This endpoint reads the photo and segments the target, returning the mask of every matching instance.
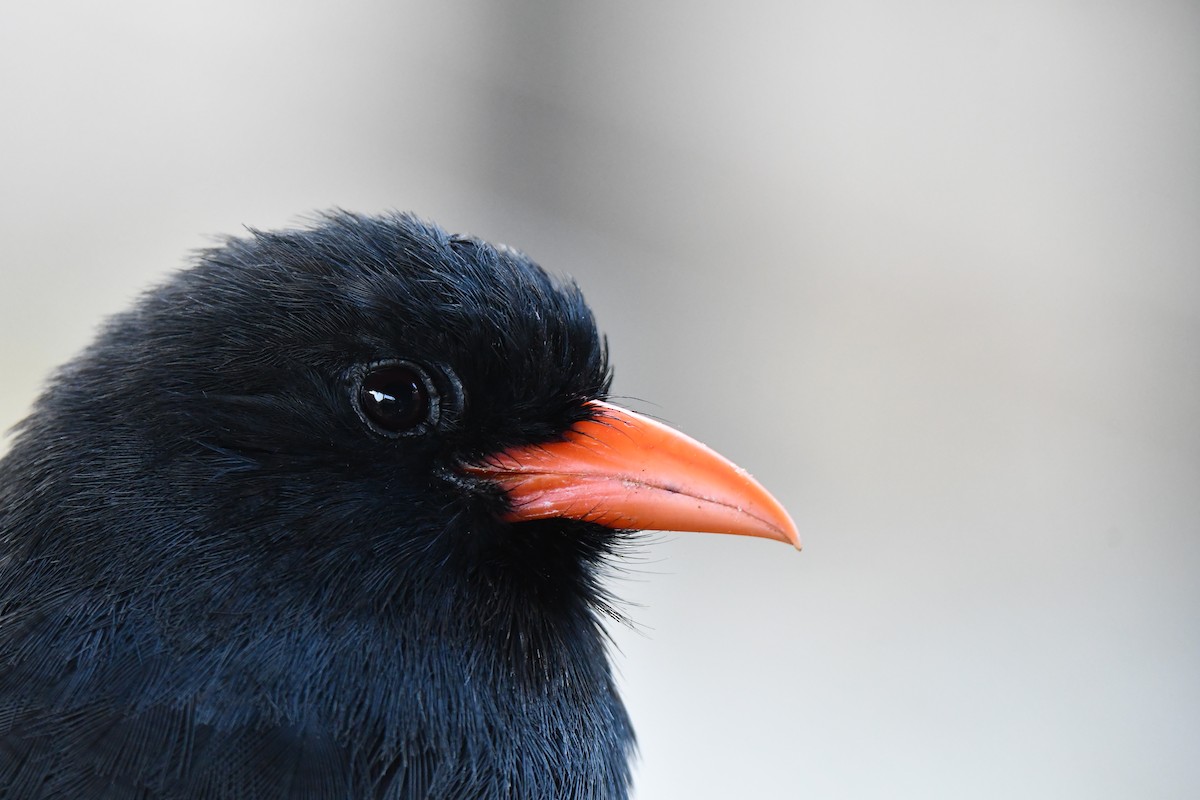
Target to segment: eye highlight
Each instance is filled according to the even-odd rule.
[[[438,396],[427,374],[415,364],[398,361],[375,364],[365,371],[357,385],[356,396],[357,406],[363,418],[377,432],[392,437],[423,433],[430,426],[436,424],[439,408]]]

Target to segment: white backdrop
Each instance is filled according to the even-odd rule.
[[[0,426],[19,420],[49,370],[82,347],[98,323],[216,234],[286,224],[317,208],[411,209],[458,230],[509,243],[581,281],[609,335],[617,371],[616,391],[749,467],[793,511],[807,543],[801,555],[773,543],[707,535],[657,535],[618,587],[639,627],[615,630],[618,666],[640,738],[639,798],[822,797],[1195,797],[1200,787],[1200,6],[1189,2],[1027,0],[1005,3],[838,1],[732,3],[316,2],[93,3],[66,0],[7,8],[0,20]]]

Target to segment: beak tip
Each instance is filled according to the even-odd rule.
[[[792,545],[797,551],[802,551],[803,547],[798,527],[795,522],[782,505],[762,487],[750,478],[755,490],[761,493],[765,509],[757,515],[762,524],[760,535],[768,536],[784,543]]]
[[[803,544],[799,535],[798,531],[793,524],[782,531],[783,535],[782,541],[793,546],[797,552],[803,551]]]

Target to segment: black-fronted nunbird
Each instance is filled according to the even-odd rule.
[[[512,250],[448,233],[408,215],[366,217],[337,212],[309,228],[227,240],[109,322],[92,345],[53,377],[0,464],[0,798],[619,798],[627,795],[633,734],[610,673],[601,618],[614,612],[599,577],[636,528],[753,534],[798,544],[795,526],[777,502],[744,472],[682,433],[606,402],[610,381],[605,345],[578,290]]]

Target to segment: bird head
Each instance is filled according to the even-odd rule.
[[[664,425],[606,402],[611,378],[604,341],[577,286],[549,275],[520,252],[455,235],[407,215],[372,218],[336,212],[309,230],[263,233],[226,241],[113,321],[87,354],[65,370],[42,403],[64,433],[55,446],[76,448],[74,468],[100,469],[133,496],[171,497],[170,532],[244,540],[335,563],[353,546],[363,558],[381,560],[407,580],[417,565],[502,563],[535,574],[548,574],[545,561],[598,559],[621,539],[611,531],[646,528],[736,532],[798,544],[795,527],[778,503],[749,476],[707,448]],[[134,489],[146,480],[156,483],[153,493]],[[259,523],[270,523],[271,536],[263,538]]]
[[[162,708],[185,723],[259,742],[266,731],[303,731],[347,749],[373,775],[496,775],[497,786],[514,779],[510,771],[550,752],[578,766],[568,780],[623,791],[632,736],[605,658],[599,614],[615,614],[599,577],[633,529],[696,530],[759,536],[799,545],[795,526],[780,505],[744,471],[676,430],[610,403],[606,345],[577,286],[552,277],[519,252],[447,233],[410,215],[364,217],[338,212],[303,230],[252,233],[216,246],[108,323],[91,347],[55,376],[0,464],[0,613],[6,616],[8,684],[24,688],[23,708],[85,719],[78,709],[113,709],[136,730],[145,708]],[[563,796],[563,776],[550,771],[538,779]]]

